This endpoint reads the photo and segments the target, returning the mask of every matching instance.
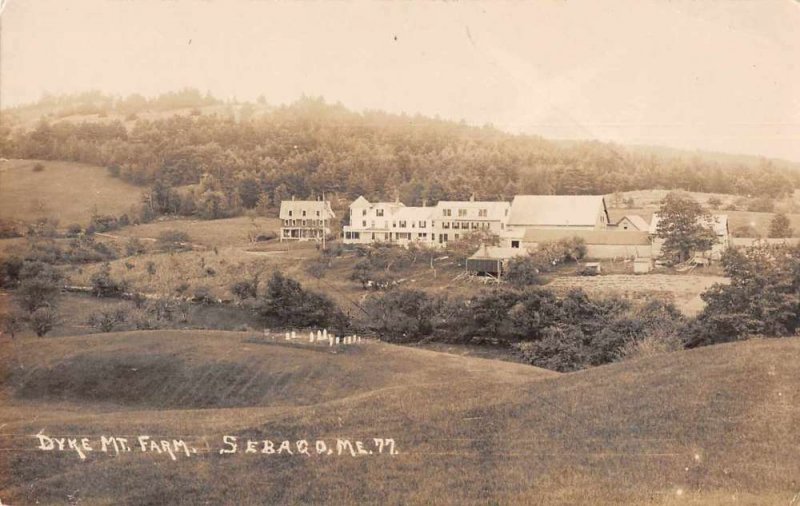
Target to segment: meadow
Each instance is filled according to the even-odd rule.
[[[261,333],[194,331],[155,331],[118,333],[39,340],[4,341],[0,355],[6,367],[0,418],[6,470],[0,479],[0,497],[11,504],[80,502],[85,504],[312,503],[409,504],[683,504],[789,504],[796,492],[800,461],[796,453],[800,437],[792,428],[800,415],[796,358],[800,352],[799,338],[751,341],[675,353],[562,374],[505,362],[457,356],[369,341],[345,348],[264,338]],[[198,453],[172,459],[165,453],[135,451],[116,455],[94,451],[81,460],[75,451],[38,451],[36,434],[86,437],[95,445],[102,434],[135,437],[188,440]],[[283,440],[368,441],[374,438],[393,438],[397,455],[270,455],[244,452],[245,441]],[[233,454],[220,454],[224,435],[235,436],[243,447]]]
[[[132,211],[132,207],[140,203],[143,189],[114,178],[102,167],[70,162],[27,160],[13,160],[0,161],[0,215],[3,219],[27,223],[43,218],[58,218],[60,227],[65,228],[73,223],[87,226],[93,214],[118,216]],[[38,164],[43,170],[35,170]]]

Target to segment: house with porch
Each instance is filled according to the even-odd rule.
[[[321,241],[323,237],[331,234],[331,221],[335,216],[328,201],[318,200],[297,200],[293,199],[281,201],[279,216],[281,222],[280,241],[307,241],[312,240]]]

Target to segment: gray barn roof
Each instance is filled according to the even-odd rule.
[[[542,195],[523,195],[514,197],[508,222],[508,226],[596,226],[600,212],[605,214],[608,222],[608,216],[604,196]]]

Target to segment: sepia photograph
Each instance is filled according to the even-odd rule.
[[[402,0],[0,0],[0,505],[281,505],[800,506],[800,2],[793,0]]]

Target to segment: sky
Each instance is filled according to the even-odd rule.
[[[372,109],[427,115],[559,139],[587,139],[768,156],[800,161],[800,3],[793,0],[752,0],[683,2],[636,0],[501,2],[420,2],[278,2],[254,0],[5,0],[0,39],[0,103],[6,107],[34,101],[43,95],[94,90],[120,95],[139,93],[149,96],[190,86],[224,99],[254,100],[262,94],[270,104],[290,103],[303,95],[320,96],[358,111]]]

